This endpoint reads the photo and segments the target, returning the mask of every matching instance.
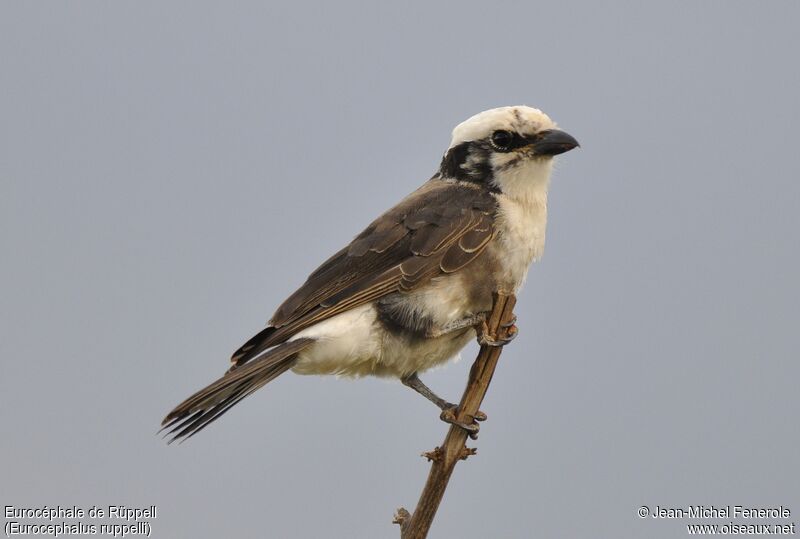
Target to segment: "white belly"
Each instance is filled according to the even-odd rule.
[[[353,377],[369,375],[402,377],[417,372],[425,371],[454,357],[475,335],[474,331],[469,329],[435,338],[423,339],[410,337],[387,331],[377,318],[377,311],[371,303],[337,315],[302,331],[295,335],[292,340],[303,337],[310,337],[318,340],[300,354],[293,371],[298,374],[330,374]]]

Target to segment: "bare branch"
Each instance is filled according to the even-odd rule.
[[[401,539],[424,539],[427,535],[448,484],[451,475],[457,462],[475,454],[476,448],[466,448],[467,432],[463,428],[453,425],[449,429],[444,442],[434,450],[422,454],[432,463],[428,478],[413,515],[403,508],[397,510],[393,521],[401,526]],[[457,420],[469,424],[477,413],[487,391],[503,347],[484,344],[472,366],[467,384],[459,405]],[[494,296],[494,304],[484,330],[491,341],[501,341],[515,334],[513,309],[516,301],[515,295],[498,292]]]

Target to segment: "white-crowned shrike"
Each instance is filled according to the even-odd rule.
[[[179,404],[162,422],[176,440],[194,435],[244,398],[289,369],[299,374],[329,374],[356,377],[368,375],[396,377],[426,397],[447,413],[455,407],[429,390],[416,375],[454,357],[476,333],[483,344],[503,345],[480,333],[480,327],[492,305],[493,291],[518,292],[531,263],[542,255],[545,239],[548,188],[554,156],[578,147],[578,142],[539,110],[522,105],[486,110],[457,125],[438,171],[431,179],[369,225],[351,243],[328,259],[279,307],[267,326],[234,353],[227,374]],[[477,423],[456,423],[473,433],[477,431]]]

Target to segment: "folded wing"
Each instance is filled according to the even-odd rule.
[[[309,276],[306,282],[280,306],[270,321],[270,325],[243,345],[232,357],[233,369],[258,356],[270,347],[285,341],[298,332],[316,323],[352,308],[368,303],[389,294],[413,290],[437,276],[458,271],[480,256],[495,234],[491,219],[497,205],[493,196],[476,186],[435,179],[430,181],[373,222],[346,247],[331,257]]]

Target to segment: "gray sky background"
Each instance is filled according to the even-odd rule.
[[[789,506],[800,523],[798,343],[800,190],[799,7],[797,2],[542,3],[232,3],[146,2],[3,2],[0,8],[0,346],[4,368],[0,383],[0,505],[159,505],[154,538],[399,538],[390,521],[396,506],[414,507],[429,467],[418,455],[440,443],[446,430],[433,406],[396,382],[285,375],[186,444],[167,447],[155,433],[160,419],[176,403],[224,372],[231,351],[262,327],[275,308],[318,264],[436,170],[454,124],[483,109],[512,104],[540,106],[584,146],[562,157],[552,184],[547,248],[518,301],[520,336],[504,353],[487,399],[478,456],[458,466],[432,530],[431,537],[685,537],[687,520],[640,520],[637,507],[707,505]],[[428,375],[426,381],[451,400],[460,396],[476,346],[469,346],[464,360]]]

